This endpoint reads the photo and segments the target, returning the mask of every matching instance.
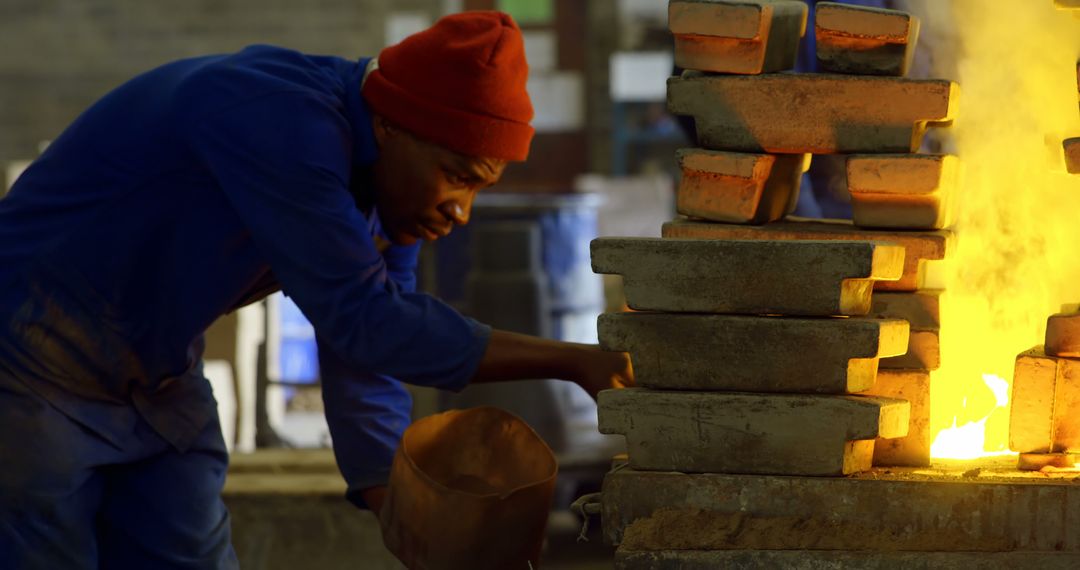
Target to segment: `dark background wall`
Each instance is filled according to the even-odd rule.
[[[387,17],[393,12],[419,12],[434,20],[457,3],[444,0],[0,0],[0,164],[36,156],[39,142],[53,138],[82,111],[110,89],[134,75],[171,60],[191,56],[232,51],[253,43],[271,43],[310,52],[356,57],[376,54],[385,43]]]

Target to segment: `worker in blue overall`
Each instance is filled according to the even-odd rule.
[[[396,445],[410,418],[411,401],[401,382],[452,390],[477,382],[554,377],[576,382],[591,393],[633,382],[626,354],[493,330],[414,290],[419,242],[436,239],[467,222],[476,192],[497,182],[507,162],[525,160],[533,133],[522,34],[507,14],[473,12],[445,17],[430,28],[382,51],[377,60],[312,56],[270,46],[253,46],[234,54],[179,60],[138,76],[101,99],[69,126],[25,172],[0,204],[0,569],[171,568],[235,568],[227,513],[220,496],[228,462],[212,393],[201,371],[202,334],[220,316],[281,289],[299,306],[317,331],[326,413],[350,500],[362,508],[379,509]]]

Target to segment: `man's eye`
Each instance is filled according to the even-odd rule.
[[[454,173],[446,172],[446,179],[448,183],[454,186],[465,186],[465,181],[464,177]]]

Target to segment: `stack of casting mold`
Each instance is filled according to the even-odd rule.
[[[876,385],[866,393],[911,400],[912,425],[907,437],[878,442],[874,464],[885,466],[925,466],[930,463],[930,372],[940,367],[940,290],[923,289],[925,262],[944,259],[949,242],[957,159],[953,156],[917,154],[928,123],[945,123],[954,118],[958,86],[946,80],[904,79],[915,49],[920,22],[907,13],[829,3],[818,3],[814,25],[820,74],[771,73],[792,67],[801,26],[778,25],[777,20],[798,18],[798,2],[710,2],[676,1],[670,2],[670,26],[676,37],[676,62],[695,70],[669,80],[668,108],[674,113],[694,116],[701,148],[679,152],[684,175],[678,195],[679,212],[688,217],[664,225],[664,238],[792,240],[850,240],[900,244],[907,254],[901,279],[876,283],[872,316],[903,319],[911,323],[910,345],[902,356],[882,359]],[[797,200],[798,182],[811,154],[847,154],[847,184],[852,196],[854,222],[781,220]],[[705,65],[680,53],[686,35],[699,38],[690,46],[713,45],[747,54],[743,39],[701,37],[708,33],[744,37],[752,34],[729,28],[735,23],[751,21],[755,9],[762,17],[756,37],[767,55],[773,43],[790,48],[784,60],[765,58],[758,75],[732,75],[735,66]]]
[[[627,437],[628,456],[605,480],[603,506],[606,537],[621,545],[617,563],[620,568],[696,568],[737,559],[711,550],[748,548],[778,554],[738,521],[703,511],[700,520],[673,506],[668,518],[662,505],[698,487],[756,484],[782,491],[785,477],[738,479],[741,475],[835,477],[868,470],[873,465],[927,465],[929,461],[929,371],[938,368],[939,292],[920,289],[924,261],[944,259],[949,238],[949,188],[956,157],[916,154],[928,124],[952,120],[958,87],[949,81],[904,79],[917,36],[918,20],[901,12],[819,3],[816,27],[819,63],[829,74],[781,73],[793,67],[807,21],[807,6],[800,1],[671,0],[668,21],[676,40],[675,64],[689,70],[668,81],[668,109],[695,119],[700,147],[677,153],[683,174],[676,203],[683,218],[664,225],[662,238],[599,238],[592,245],[594,271],[622,275],[630,312],[600,316],[599,339],[604,348],[630,352],[639,387],[599,395],[600,430]],[[856,222],[781,221],[796,204],[799,182],[812,154],[846,154]],[[694,525],[709,526],[705,535],[695,533]],[[824,542],[814,548],[842,551]]]
[[[1080,137],[1069,138],[1063,141],[1063,147],[1067,171],[1072,174],[1080,174]],[[1080,96],[1080,62],[1077,62],[1076,71],[1078,96]],[[1080,14],[1080,8],[1076,11]]]
[[[1010,428],[1010,449],[1019,452],[1018,468],[1022,470],[1037,470],[1049,468],[1073,468],[1080,459],[1080,308],[1076,305],[1063,306],[1061,313],[1048,317],[1044,344],[1017,355],[1011,397]]]
[[[1018,468],[1022,470],[1074,469],[1080,461],[1080,305],[1065,305],[1060,313],[1050,316],[1047,321],[1044,344],[1017,355],[1012,386],[1010,421],[1010,449],[1019,452]],[[1064,150],[1066,167],[1069,173],[1080,174],[1080,137],[1064,140]],[[1080,16],[1080,0],[1055,0],[1059,8],[1073,8]],[[1078,100],[1080,100],[1080,61],[1076,65]]]
[[[1066,166],[1068,172],[1074,174],[1080,174],[1080,136],[1063,140],[1063,147]],[[1058,8],[1071,10],[1078,17],[1080,17],[1080,0],[1055,0],[1055,4]],[[1080,96],[1080,61],[1078,61],[1076,67],[1078,96]]]

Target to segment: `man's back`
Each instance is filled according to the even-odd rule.
[[[0,202],[0,323],[0,364],[47,391],[53,388],[88,399],[120,402],[134,389],[152,392],[165,380],[188,373],[199,361],[199,335],[219,316],[280,287],[237,212],[241,205],[223,190],[200,141],[188,128],[203,117],[241,107],[249,101],[291,93],[336,105],[345,117],[345,81],[360,80],[361,64],[335,58],[311,57],[279,48],[256,46],[233,55],[204,57],[174,62],[141,75],[113,91],[79,117],[19,179],[8,196]],[[325,152],[341,155],[351,152],[351,141],[332,141]],[[283,161],[287,155],[263,158]],[[262,117],[271,125],[278,117]],[[309,141],[284,141],[301,146]]]

